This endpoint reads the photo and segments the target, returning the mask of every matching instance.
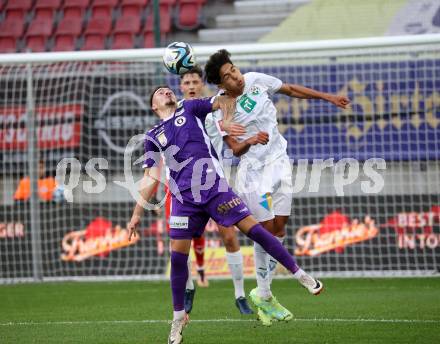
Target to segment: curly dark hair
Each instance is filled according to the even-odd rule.
[[[180,75],[180,79],[182,80],[183,79],[185,75],[190,74],[197,74],[202,80],[203,78],[203,72],[200,66],[196,65],[195,66],[184,73]]]
[[[209,58],[205,66],[205,78],[208,83],[213,84],[219,85],[221,82],[220,73],[219,73],[222,66],[227,63],[233,64],[230,58],[231,54],[225,49],[221,49],[209,57]]]

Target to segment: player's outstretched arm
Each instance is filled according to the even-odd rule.
[[[160,173],[158,167],[145,168],[144,175],[141,181],[141,187],[139,191],[140,195],[140,199],[138,200],[133,212],[131,219],[127,226],[129,233],[129,240],[131,240],[131,237],[137,235],[137,229],[144,211],[144,206],[149,199],[153,196],[155,190],[160,179]]]
[[[338,107],[345,109],[349,105],[350,101],[349,97],[337,95],[322,92],[302,86],[293,84],[283,84],[278,91],[278,93],[284,94],[292,97],[304,99],[320,99],[325,100],[333,104]]]
[[[224,136],[224,140],[232,150],[234,155],[238,157],[246,153],[252,145],[261,144],[266,145],[269,140],[269,136],[267,132],[260,131],[255,135],[245,140],[240,142],[236,139],[230,136]]]

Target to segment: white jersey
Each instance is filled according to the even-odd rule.
[[[222,163],[223,138],[223,136],[219,130],[219,124],[218,124],[221,119],[221,111],[217,110],[208,114],[205,119],[205,128],[211,142],[217,154],[217,155],[221,165]]]
[[[262,73],[250,72],[243,75],[245,84],[243,94],[237,98],[236,105],[236,110],[234,116],[233,121],[246,127],[246,134],[238,138],[240,141],[244,140],[255,135],[260,131],[266,131],[269,135],[269,141],[267,145],[254,145],[249,148],[248,152],[241,156],[241,160],[240,164],[249,162],[248,168],[258,169],[282,156],[286,156],[287,142],[278,130],[277,111],[270,97],[280,89],[282,85],[282,81],[277,78]]]

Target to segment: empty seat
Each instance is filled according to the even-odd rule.
[[[19,38],[23,37],[24,27],[24,22],[22,21],[14,21],[12,22],[2,22],[0,25],[0,37]]]
[[[118,4],[119,0],[93,0],[93,1],[91,5],[93,6],[91,7],[95,6],[110,5],[108,6],[116,7]]]
[[[62,2],[61,0],[37,0],[35,4],[35,9],[46,8],[54,9],[55,10],[59,8]]]
[[[117,6],[118,2],[118,0],[96,0],[91,4],[92,10],[92,18],[98,18],[107,17],[111,18],[112,16],[113,9]]]
[[[135,47],[135,37],[133,34],[129,33],[117,33],[113,35],[113,39],[112,48],[115,49],[131,49]]]
[[[16,51],[16,39],[13,37],[0,37],[0,53],[15,53]]]
[[[63,17],[66,18],[83,18],[84,15],[89,5],[90,1],[91,0],[66,0],[64,1],[63,10]]]
[[[26,36],[43,36],[48,37],[51,35],[52,31],[52,22],[50,22],[43,20],[35,20],[33,21],[32,21],[28,28]]]
[[[11,1],[7,1],[5,7],[4,6],[5,17],[5,21],[13,21],[18,20],[23,21],[25,18],[26,13],[32,8],[32,6],[33,0],[15,0]]]
[[[105,49],[105,37],[104,35],[96,34],[89,34],[85,36],[85,40],[83,45],[80,50],[101,50]]]
[[[106,16],[99,18],[91,18],[85,30],[84,34],[85,40],[81,50],[100,50],[105,49],[106,37],[110,34],[111,30],[111,26],[112,22],[111,17]]]
[[[29,49],[34,52],[38,52],[45,51],[45,47],[47,38],[52,34],[52,21],[40,20],[33,20],[29,26],[26,35],[26,45],[27,49]]]
[[[160,5],[165,5],[172,6],[176,4],[176,0],[160,0]]]
[[[52,50],[55,51],[71,51],[75,50],[75,45],[76,37],[78,36],[72,35],[64,34],[60,34],[55,37],[55,42],[54,46]]]
[[[91,18],[85,30],[86,35],[87,34],[96,34],[107,35],[110,33],[111,29],[111,18],[107,17],[103,17],[103,18]]]
[[[141,23],[139,15],[134,17],[120,17],[116,23],[114,29],[114,33],[128,33],[135,34],[139,32],[141,27]]]
[[[150,0],[122,0],[121,3],[121,12],[122,16],[126,17],[131,16],[140,16],[144,8],[148,5],[149,1]]]
[[[8,10],[19,10],[28,11],[31,9],[33,2],[33,0],[9,0],[11,1],[6,1],[5,8],[3,8],[7,11]]]
[[[155,47],[155,42],[154,33],[152,32],[144,32],[144,34],[142,38],[142,47],[145,48],[151,48]]]
[[[78,7],[86,9],[89,5],[90,4],[90,0],[64,0],[64,7]]]
[[[81,34],[82,30],[82,18],[78,18],[74,17],[76,18],[63,18],[59,23],[56,31],[56,35],[69,35],[78,36]]]
[[[39,20],[52,20],[56,11],[57,11],[61,4],[61,0],[38,0],[35,5],[35,7],[34,20],[38,19]]]
[[[36,52],[42,52],[46,51],[46,37],[44,36],[32,36],[27,38],[25,51]]]
[[[54,20],[55,10],[49,9],[41,9],[39,10],[35,10],[33,20],[50,21]]]
[[[201,19],[200,20],[201,14],[201,9],[203,5],[199,1],[201,0],[188,0],[184,1],[180,0],[180,2],[177,8],[176,26],[180,29],[187,30],[197,29],[200,25]]]

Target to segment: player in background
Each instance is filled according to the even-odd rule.
[[[231,274],[233,282],[235,295],[235,303],[241,314],[252,314],[253,312],[249,306],[245,296],[243,270],[243,259],[235,228],[227,228],[217,224],[220,236],[225,246],[226,252],[226,258]],[[203,73],[200,67],[196,66],[181,76],[180,83],[180,89],[183,95],[184,99],[198,99],[202,97],[204,86]],[[220,124],[213,118],[213,114],[211,113],[206,116],[204,125],[207,133],[216,152],[221,166],[222,164],[222,159],[223,139],[216,133],[220,133],[217,128]],[[197,266],[197,270],[199,274],[199,279],[203,280],[203,275],[200,275],[200,271],[203,271],[203,260],[205,240],[203,235],[199,238],[193,238],[193,245],[196,256]],[[195,290],[192,280],[190,275],[185,292],[185,309],[188,313],[191,311]],[[257,144],[264,141],[268,134],[262,133],[257,133],[258,137],[253,137],[248,140],[247,144],[238,143],[233,147],[240,152],[245,152],[245,144],[248,148],[253,144]]]
[[[144,175],[141,181],[140,193],[130,221],[127,226],[130,241],[133,235],[137,235],[138,228],[147,200],[151,199],[155,189],[160,181],[159,165],[163,155],[170,174],[169,184],[172,195],[172,205],[170,221],[171,265],[171,284],[174,312],[168,344],[179,344],[183,342],[182,331],[190,319],[184,308],[184,298],[186,282],[188,278],[188,269],[187,264],[192,238],[202,235],[209,218],[226,227],[236,225],[240,231],[259,244],[273,257],[283,265],[311,294],[315,294],[321,287],[321,283],[305,273],[299,267],[294,259],[278,240],[256,221],[245,204],[230,188],[219,165],[219,161],[202,124],[208,113],[221,108],[227,121],[233,114],[235,106],[235,100],[220,95],[214,99],[203,99],[185,100],[181,106],[177,108],[177,98],[168,86],[159,86],[152,93],[150,99],[151,108],[162,121],[146,133],[144,148],[145,152]]]
[[[202,71],[197,67],[192,69],[192,72],[181,75],[180,84],[180,89],[183,95],[183,99],[194,99],[201,98],[203,89],[203,82],[201,78],[197,78],[199,72],[202,73]],[[200,238],[193,238],[193,247],[196,259],[198,277],[197,281],[198,286],[203,287],[208,287],[209,283],[207,277],[205,274],[204,264],[205,244],[205,238],[203,234]],[[191,286],[192,282],[188,284],[187,293],[193,297],[195,289],[193,285]]]
[[[346,108],[350,101],[347,97],[319,92],[299,85],[287,84],[276,78],[265,74],[251,72],[243,75],[230,59],[230,53],[223,49],[210,56],[205,68],[205,75],[208,83],[215,84],[228,95],[236,99],[236,110],[231,120],[246,127],[246,133],[238,139],[245,140],[254,135],[263,128],[269,133],[269,143],[265,145],[252,146],[241,158],[237,173],[236,187],[239,195],[249,207],[252,213],[260,223],[282,243],[286,234],[285,227],[291,213],[292,199],[292,176],[291,167],[287,151],[287,142],[278,129],[276,109],[270,97],[275,93],[280,93],[292,97],[307,99],[320,99],[325,100],[341,108]],[[250,292],[251,301],[257,306],[259,317],[263,324],[269,326],[273,319],[286,321],[292,319],[292,314],[278,302],[271,292],[271,284],[277,261],[268,255],[262,246],[254,242],[254,250],[256,269],[257,287]],[[230,145],[237,144],[237,139],[225,135],[224,140]],[[321,290],[323,285],[315,285],[314,290],[317,295]],[[310,278],[304,274],[304,281]]]

